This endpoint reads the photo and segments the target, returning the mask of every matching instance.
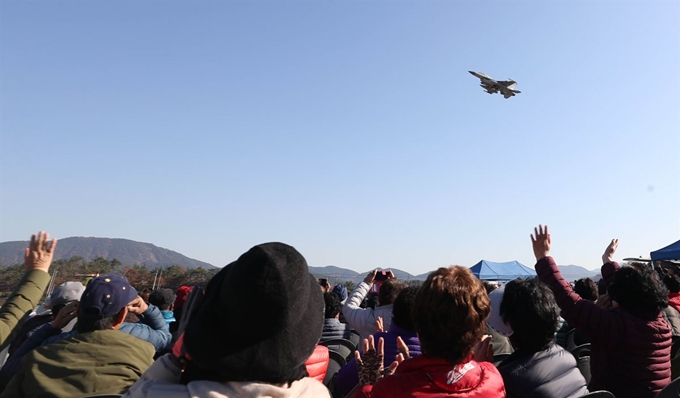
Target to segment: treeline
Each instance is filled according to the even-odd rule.
[[[114,272],[124,275],[129,281],[131,285],[141,292],[145,289],[160,288],[170,288],[174,290],[183,285],[204,285],[218,272],[219,268],[208,269],[204,268],[187,268],[181,265],[173,265],[168,267],[153,269],[137,265],[132,266],[124,265],[116,259],[110,260],[101,257],[88,261],[81,257],[74,257],[67,259],[55,260],[50,268],[50,274],[53,278],[52,287],[67,281],[80,281],[85,283],[90,279],[98,275]],[[0,267],[0,298],[4,299],[11,293],[18,284],[24,272],[23,264]]]

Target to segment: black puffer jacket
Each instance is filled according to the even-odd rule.
[[[576,366],[576,361],[573,355],[556,344],[552,344],[547,350],[531,353],[515,352],[497,367],[503,378],[508,398],[553,398],[558,397],[562,398],[579,397],[587,393],[586,381]]]

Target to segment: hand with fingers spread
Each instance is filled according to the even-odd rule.
[[[372,385],[383,376],[384,368],[383,362],[384,356],[384,340],[381,336],[378,341],[378,345],[376,349],[373,335],[368,338],[363,340],[363,354],[360,354],[359,351],[355,351],[355,356],[359,377],[360,385]]]
[[[391,363],[387,369],[385,369],[384,374],[385,376],[389,376],[393,375],[396,371],[397,367],[405,360],[410,358],[410,354],[408,346],[406,344],[400,336],[397,336],[397,346],[399,353],[395,357],[395,361]]]
[[[24,261],[26,271],[35,270],[40,270],[48,272],[52,262],[57,243],[57,239],[52,239],[51,245],[49,239],[49,234],[41,230],[36,237],[36,235],[32,235],[29,247],[25,249],[24,255],[25,263]]]
[[[614,261],[613,257],[618,247],[619,242],[618,239],[612,239],[612,240],[606,249],[602,256],[602,264],[610,263]]]
[[[551,239],[550,235],[548,231],[548,226],[539,225],[537,228],[534,228],[534,233],[531,237],[532,244],[535,257],[537,261],[549,256],[550,255]]]

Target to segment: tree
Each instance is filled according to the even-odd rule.
[[[342,284],[347,287],[348,292],[350,292],[354,290],[356,286],[354,282],[349,280],[347,281],[346,281]]]

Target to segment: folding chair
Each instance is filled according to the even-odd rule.
[[[587,384],[590,383],[591,378],[590,363],[590,344],[585,344],[575,348],[571,352],[574,356],[577,362],[577,367],[581,372],[585,379]]]
[[[655,398],[676,398],[680,397],[680,377],[672,381],[670,384],[663,388]]]

